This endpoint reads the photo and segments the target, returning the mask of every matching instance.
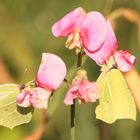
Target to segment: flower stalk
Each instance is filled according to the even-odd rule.
[[[75,105],[75,100],[74,98],[73,104],[71,106],[71,140],[75,140],[75,111],[76,103]],[[80,51],[77,56],[77,70],[81,67],[82,63],[82,55]]]

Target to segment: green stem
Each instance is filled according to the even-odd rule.
[[[74,102],[71,106],[71,128],[75,127],[74,126],[75,113],[75,99]]]
[[[75,124],[74,125],[75,117],[75,99],[73,105],[71,105],[71,127],[72,131],[73,131]],[[77,57],[77,70],[81,67],[82,61],[82,54],[80,52]]]
[[[81,67],[82,61],[82,54],[80,52],[77,57],[77,69]]]

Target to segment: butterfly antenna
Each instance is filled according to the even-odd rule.
[[[25,83],[25,75],[26,75],[28,71],[27,67],[24,71],[22,78],[22,83]]]

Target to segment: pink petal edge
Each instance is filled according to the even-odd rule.
[[[78,82],[76,81],[77,84],[73,83],[75,84],[71,86],[68,91],[65,97],[64,102],[67,105],[71,105],[73,104],[73,100],[75,99],[79,99],[82,103],[92,102],[96,102],[96,101],[99,97],[99,96],[96,83],[94,82],[90,82],[87,80],[86,81],[82,81],[80,83],[80,81]]]
[[[84,50],[87,55],[97,63],[99,64],[103,64],[108,58],[109,60],[109,58],[114,52],[117,48],[118,46],[117,40],[112,28],[109,21],[107,21],[107,26],[108,24],[107,28],[108,26],[107,34],[106,38],[100,49],[93,53],[88,51],[85,49]]]
[[[98,93],[97,86],[96,82],[86,82],[82,84],[79,86],[79,92],[81,96],[82,99],[84,99],[85,103],[88,102],[96,102],[97,99],[99,99],[99,94]]]
[[[76,96],[78,90],[78,86],[74,85],[72,85],[68,90],[65,97],[64,102],[66,105],[72,105],[73,104],[73,100],[77,97]]]
[[[115,60],[117,64],[118,69],[124,72],[126,72],[130,70],[133,65],[133,63],[134,65],[136,61],[136,57],[129,52],[127,51],[125,51],[119,50],[115,52],[114,55]]]
[[[97,51],[102,45],[106,37],[107,31],[107,24],[105,19],[102,14],[101,14],[98,12],[89,12],[85,17],[82,23],[81,27],[80,27],[83,40],[85,47],[86,50],[92,52]]]
[[[51,95],[51,91],[43,89],[44,88],[37,87],[33,89],[32,94],[30,97],[30,101],[33,107],[40,109],[44,109],[42,108],[47,109],[48,105],[48,101]]]
[[[66,75],[66,67],[64,63],[61,58],[53,54],[49,53],[43,53],[42,57],[42,61],[39,68],[36,79],[36,85],[43,88],[54,90],[58,88],[59,88],[59,87],[62,83]]]
[[[16,102],[19,106],[23,107],[27,107],[31,106],[31,104],[29,100],[30,94],[29,92],[31,92],[27,90],[23,90],[20,94],[18,94],[16,98]]]
[[[83,8],[79,7],[73,10],[67,14],[53,25],[52,28],[52,32],[54,36],[58,37],[63,36],[63,37],[67,36],[75,30],[73,29],[78,27],[78,26],[81,22],[86,13],[85,12]]]

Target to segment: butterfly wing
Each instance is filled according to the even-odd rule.
[[[134,100],[128,87],[123,76],[120,71],[116,69],[112,69],[112,70],[106,72],[102,72],[97,81],[97,83],[99,90],[100,95],[99,104],[96,109],[96,118],[108,123],[112,123],[116,121],[118,119],[131,119],[135,120],[136,118],[136,106]]]
[[[22,108],[17,106],[16,101],[16,97],[18,93],[19,95],[20,91],[17,84],[2,84],[4,85],[0,85],[0,115],[1,113],[0,118],[0,125],[7,127],[11,129],[12,129],[16,126],[24,123],[28,123],[31,120],[32,116],[33,109],[31,108]]]

